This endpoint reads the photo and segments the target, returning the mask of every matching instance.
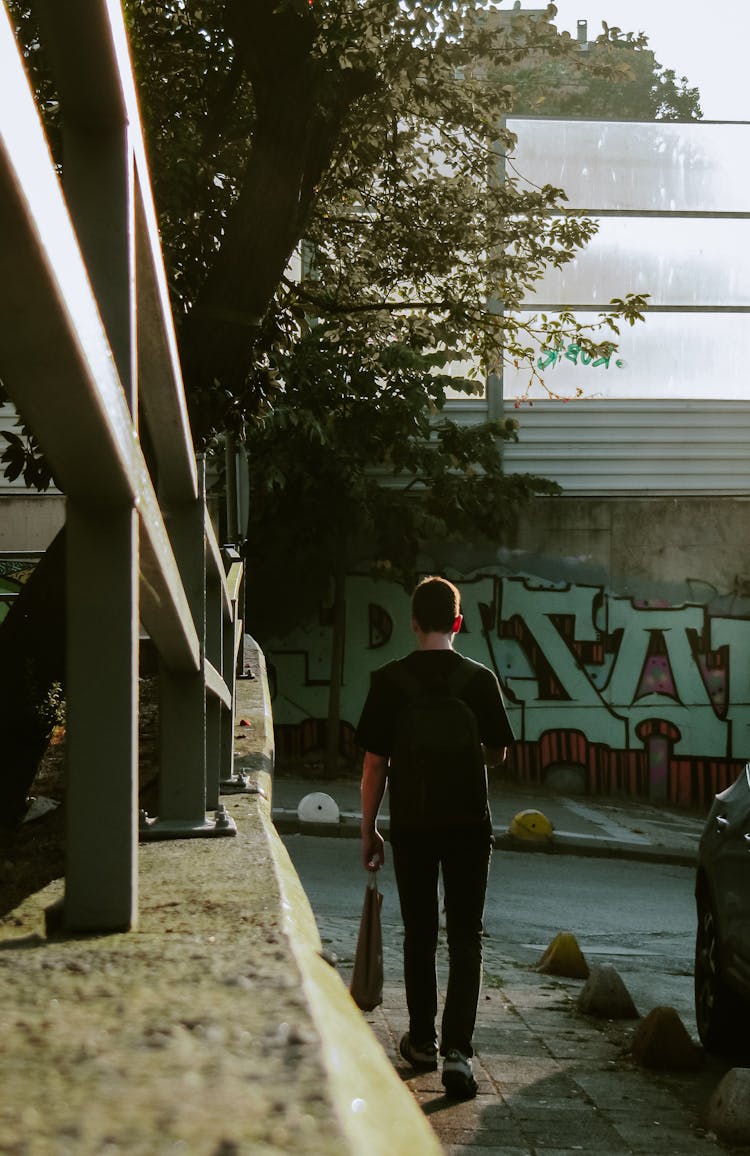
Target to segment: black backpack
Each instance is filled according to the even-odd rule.
[[[460,695],[478,672],[478,666],[467,661],[442,678],[423,682],[400,663],[394,664],[389,675],[406,700],[397,717],[389,770],[389,803],[392,829],[443,829],[481,822],[488,814],[486,767],[475,714]]]

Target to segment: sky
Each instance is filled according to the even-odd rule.
[[[593,39],[602,32],[602,20],[627,32],[645,32],[657,59],[663,66],[674,69],[678,77],[686,76],[690,84],[699,88],[704,120],[750,120],[750,85],[746,84],[747,64],[747,47],[750,42],[750,0],[716,0],[711,4],[693,0],[553,0],[558,10],[557,26],[575,35],[578,19],[587,19],[589,39]],[[532,4],[525,0],[523,7],[543,7],[543,2]]]

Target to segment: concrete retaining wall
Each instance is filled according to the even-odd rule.
[[[3,1088],[0,1128],[6,1150],[80,1156],[108,1151],[149,1156],[156,1152],[188,1152],[193,1156],[261,1156],[282,1151],[327,1156],[436,1154],[441,1150],[420,1110],[398,1077],[334,969],[322,957],[320,940],[309,904],[270,818],[272,775],[252,769],[252,792],[224,799],[239,828],[237,837],[144,844],[140,850],[140,920],[137,929],[127,934],[84,938],[45,939],[44,909],[62,894],[62,881],[54,882],[0,922],[0,1082]],[[240,683],[239,716],[253,725],[238,729],[239,764],[248,767],[269,760],[273,752],[261,655],[250,658],[258,676]]]
[[[625,793],[704,808],[715,792],[730,783],[750,756],[750,680],[746,675],[750,638],[750,505],[745,498],[541,499],[529,506],[515,533],[494,548],[437,548],[423,566],[452,576],[461,588],[466,627],[457,644],[465,654],[494,666],[505,688],[517,740],[510,764],[519,779],[533,783],[564,779],[567,790]],[[322,741],[321,725],[327,714],[330,630],[326,623],[313,623],[268,644],[278,741],[283,753],[301,754]],[[343,692],[344,741],[358,718],[373,669],[412,648],[408,594],[395,585],[354,574],[348,580],[346,665]]]

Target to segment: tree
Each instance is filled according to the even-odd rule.
[[[563,55],[552,54],[543,47],[535,48],[509,74],[502,64],[489,72],[500,82],[510,82],[513,88],[513,111],[517,114],[537,114],[570,118],[583,117],[607,119],[677,120],[697,120],[702,117],[699,90],[683,76],[678,79],[675,70],[663,66],[648,45],[648,37],[643,33],[623,33],[621,29],[603,22],[603,34],[593,42],[576,43],[576,50]],[[510,34],[521,41],[528,33],[523,26],[516,28],[512,12],[507,23]]]
[[[513,142],[499,124],[498,111],[508,107],[509,94],[487,83],[481,63],[498,52],[496,27],[473,23],[469,29],[437,30],[420,42],[413,77],[399,75],[351,111],[356,143],[327,173],[306,231],[306,259],[300,280],[287,280],[278,301],[298,317],[299,338],[270,359],[285,391],[261,428],[248,431],[253,498],[248,540],[262,620],[253,621],[253,632],[264,642],[316,608],[330,589],[332,606],[332,657],[326,766],[334,772],[339,728],[338,697],[343,665],[343,597],[346,568],[371,560],[376,573],[409,584],[424,543],[448,537],[497,541],[530,494],[556,490],[539,478],[506,478],[502,468],[502,440],[516,435],[513,420],[462,430],[444,416],[448,390],[472,393],[505,356],[532,365],[535,343],[576,327],[572,316],[527,322],[515,311],[548,264],[564,264],[592,234],[592,223],[558,214],[565,195],[558,189],[525,190],[516,179],[497,180],[498,152]],[[632,322],[638,315],[639,301],[629,300],[620,311]],[[543,37],[557,45],[557,32],[544,22]],[[601,324],[617,327],[611,315]]]
[[[248,557],[252,559],[250,631],[264,641],[313,616],[329,600],[332,647],[325,772],[332,775],[337,768],[339,729],[339,694],[343,676],[345,629],[345,579],[352,566],[366,564],[375,575],[411,586],[419,554],[431,541],[499,539],[514,523],[521,503],[533,493],[557,493],[558,486],[538,478],[503,475],[500,440],[516,436],[513,419],[464,429],[440,416],[440,404],[457,379],[444,372],[443,355],[395,340],[372,341],[373,329],[347,323],[334,334],[326,323],[316,323],[283,364],[284,394],[267,423],[248,437],[252,501],[248,530]]]
[[[495,179],[498,154],[513,142],[498,120],[511,106],[511,89],[487,84],[478,65],[506,52],[509,67],[529,52],[526,45],[499,44],[497,30],[478,19],[470,0],[233,0],[188,4],[181,0],[127,0],[126,9],[146,125],[183,367],[196,442],[210,450],[227,430],[251,437],[257,461],[279,433],[308,417],[301,439],[307,469],[336,480],[345,426],[354,413],[361,426],[376,413],[383,429],[367,467],[382,466],[386,439],[392,439],[391,456],[426,439],[431,452],[399,466],[422,470],[409,499],[369,485],[365,468],[347,474],[347,485],[360,485],[375,535],[386,544],[390,518],[390,553],[413,556],[412,544],[428,531],[437,506],[453,531],[492,516],[502,483],[504,507],[535,486],[500,478],[497,438],[512,431],[490,427],[473,435],[444,426],[430,431],[416,412],[441,411],[449,366],[458,371],[457,388],[473,389],[471,374],[490,372],[501,356],[533,364],[534,340],[576,329],[572,316],[523,324],[514,310],[547,264],[568,260],[593,232],[592,223],[563,213],[564,193],[556,189],[527,190]],[[41,43],[26,5],[15,4],[28,58],[49,113],[51,138],[57,143],[58,113]],[[303,237],[316,260],[300,283],[284,279],[289,260]],[[643,300],[627,298],[602,320],[608,340],[617,335],[617,315],[635,321]],[[563,55],[573,50],[546,19],[535,23],[534,40]],[[258,490],[270,512],[283,493],[294,498],[294,469],[282,485]],[[11,796],[31,780],[34,754],[15,764]],[[5,625],[0,632],[0,666],[11,679],[15,664]],[[314,363],[333,392],[322,402],[314,395]],[[27,597],[26,622],[35,620],[33,579]],[[46,664],[45,679],[62,679],[60,662]],[[404,436],[399,415],[416,434]],[[26,464],[37,458],[32,441]]]

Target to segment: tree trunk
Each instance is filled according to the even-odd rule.
[[[211,425],[211,394],[217,384],[242,396],[253,366],[253,342],[291,256],[302,235],[322,177],[331,162],[345,116],[354,102],[378,83],[374,74],[353,68],[326,72],[314,58],[315,14],[272,0],[231,0],[227,7],[227,27],[253,89],[255,108],[252,143],[239,195],[227,218],[221,248],[213,260],[192,309],[180,330],[180,348],[184,378],[189,390],[194,430],[202,436]]]
[[[346,575],[343,557],[336,560],[334,583],[331,667],[324,770],[326,778],[335,778],[338,772],[340,725],[341,690],[344,672],[346,623]]]
[[[49,740],[55,721],[51,698],[56,684],[64,688],[65,668],[65,528],[58,534],[23,587],[0,629],[0,734],[2,738],[2,756],[0,760],[0,827],[11,828],[19,823],[26,809],[26,798]]]

